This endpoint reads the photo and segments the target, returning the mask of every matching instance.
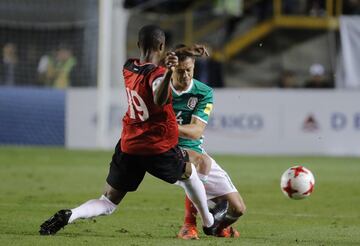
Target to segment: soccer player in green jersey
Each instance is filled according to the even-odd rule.
[[[197,166],[198,174],[205,186],[208,200],[217,203],[224,200],[228,202],[228,209],[225,217],[218,227],[213,231],[206,233],[221,237],[238,237],[240,233],[230,226],[245,212],[245,205],[242,198],[237,190],[232,183],[228,175],[205,151],[202,147],[203,139],[203,134],[213,107],[213,92],[212,88],[193,78],[195,59],[190,56],[182,55],[177,57],[179,58],[179,63],[172,76],[172,80],[170,86],[172,90],[173,102],[173,107],[178,121],[179,137],[179,146],[188,152],[191,162]],[[189,239],[198,239],[198,233],[196,225],[196,208],[186,196],[185,205],[185,215],[184,224],[178,234],[178,238]]]

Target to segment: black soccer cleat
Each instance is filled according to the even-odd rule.
[[[67,210],[60,210],[57,212],[51,217],[43,223],[40,225],[40,229],[39,231],[40,235],[52,235],[56,234],[59,230],[67,225],[70,217],[72,213],[71,210],[65,209]]]
[[[217,235],[218,227],[224,218],[227,212],[228,208],[228,202],[227,200],[223,200],[219,202],[218,202],[214,208],[209,210],[213,215],[214,219],[214,222],[212,226],[208,227],[203,227],[203,232],[207,235],[211,235],[215,236]]]

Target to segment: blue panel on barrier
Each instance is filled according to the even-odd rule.
[[[12,144],[35,145],[64,145],[65,139],[65,91],[61,90],[36,88],[2,87],[0,87],[0,144]]]

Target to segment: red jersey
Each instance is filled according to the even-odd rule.
[[[163,106],[157,106],[154,102],[152,83],[159,80],[165,75],[165,68],[151,63],[140,64],[139,60],[130,59],[124,64],[123,72],[128,102],[128,109],[123,119],[123,128],[121,136],[121,148],[123,152],[131,154],[142,155],[146,155],[159,154],[165,152],[176,145],[178,141],[178,128],[175,115],[172,106],[171,99]]]

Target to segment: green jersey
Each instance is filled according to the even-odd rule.
[[[213,106],[213,92],[212,88],[197,80],[193,79],[190,84],[189,88],[185,91],[179,93],[175,89],[171,84],[172,93],[173,101],[173,108],[175,112],[178,124],[182,125],[185,124],[190,124],[193,116],[207,124],[211,110],[212,111]],[[179,137],[179,146],[186,149],[190,149],[196,151],[200,153],[205,153],[201,146],[203,142],[203,136],[199,139],[195,140]]]

